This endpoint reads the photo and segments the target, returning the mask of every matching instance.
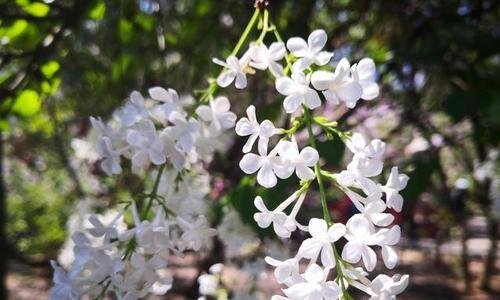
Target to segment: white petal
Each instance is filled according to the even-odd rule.
[[[388,246],[382,246],[382,255],[385,266],[390,269],[393,269],[396,265],[398,261],[398,257],[396,252],[392,247]]]
[[[262,186],[268,188],[274,187],[276,185],[277,181],[276,175],[274,174],[272,166],[269,164],[264,164],[257,174],[257,182]]]
[[[271,214],[267,213],[255,213],[253,217],[254,217],[254,219],[260,228],[265,228],[269,227],[272,222],[272,218]]]
[[[359,83],[361,86],[363,92],[362,93],[361,98],[365,100],[371,100],[375,98],[379,95],[379,87],[377,83],[368,81],[360,81]]]
[[[297,111],[300,107],[301,106],[303,97],[299,95],[290,95],[286,97],[283,103],[283,106],[286,112],[289,113],[293,113]]]
[[[236,77],[235,87],[239,89],[243,89],[246,88],[247,84],[247,80],[246,75],[242,72],[237,72]]]
[[[196,113],[202,120],[207,122],[212,121],[212,112],[211,108],[206,105],[201,105],[196,109]]]
[[[275,85],[276,88],[279,93],[286,96],[293,94],[296,90],[297,88],[296,87],[297,83],[289,77],[281,77],[276,80]]]
[[[305,40],[301,38],[296,37],[290,38],[287,42],[287,47],[291,53],[298,57],[302,57],[308,54],[309,50],[309,48]]]
[[[311,236],[320,238],[321,237],[325,236],[327,232],[327,224],[325,220],[317,218],[311,218],[309,222],[308,229],[309,227],[309,232]]]
[[[269,48],[269,55],[272,60],[275,61],[282,60],[285,55],[286,51],[285,46],[283,42],[275,42],[271,44]]]
[[[315,63],[320,66],[321,66],[325,65],[329,63],[334,54],[333,52],[323,51],[322,51],[316,55],[315,58]]]
[[[367,246],[363,246],[361,251],[362,255],[363,262],[366,269],[366,270],[370,272],[374,270],[377,261],[376,254],[374,251],[374,250]]]
[[[353,263],[358,263],[361,258],[361,249],[362,245],[352,242],[348,242],[344,247],[342,253],[342,260],[343,258],[346,262]]]
[[[226,87],[230,85],[232,83],[236,76],[236,72],[231,70],[226,70],[219,75],[217,79],[217,84],[222,87]]]
[[[148,92],[151,98],[157,100],[164,102],[169,102],[171,99],[171,97],[167,90],[161,87],[153,87],[148,90]]]
[[[322,247],[322,245],[320,241],[316,239],[312,238],[307,238],[309,239],[304,240],[299,248],[298,253],[297,251],[297,256],[306,258],[311,259],[317,256]]]
[[[220,97],[215,98],[213,105],[214,108],[216,112],[220,113],[229,111],[230,107],[230,103],[227,97],[222,96],[218,96]]]
[[[248,153],[243,156],[243,157],[240,162],[239,165],[243,172],[247,174],[252,174],[254,173],[260,168],[262,164],[261,157],[253,153]]]
[[[236,133],[240,136],[246,136],[255,133],[255,129],[247,118],[242,118],[236,123],[236,127],[235,129]]]
[[[272,122],[268,120],[264,120],[260,125],[259,137],[262,138],[269,138],[274,135],[275,128],[273,123]]]
[[[335,267],[335,259],[334,257],[332,245],[328,244],[329,245],[324,245],[321,252],[321,261],[323,266],[328,268],[332,268]]]
[[[334,225],[329,228],[328,233],[328,238],[331,243],[335,242],[341,238],[346,233],[346,229],[344,224],[339,223],[335,223]]]
[[[317,150],[309,146],[301,150],[299,157],[300,161],[304,163],[306,165],[311,167],[315,165],[318,161],[319,159],[319,155]]]
[[[306,166],[302,164],[298,164],[296,167],[296,171],[297,177],[298,177],[302,180],[311,180],[315,178],[315,172]]]
[[[340,100],[348,103],[351,102],[355,102],[359,99],[360,99],[363,93],[361,86],[358,82],[350,82],[343,85],[338,89],[336,93]]]
[[[327,36],[326,32],[322,29],[318,29],[316,30],[315,30],[309,35],[308,40],[308,45],[310,49],[313,53],[317,53],[323,49],[323,48],[326,44],[327,40]]]
[[[311,80],[311,82],[315,89],[320,90],[326,90],[333,84],[335,79],[333,73],[326,71],[320,70],[312,73]]]
[[[265,205],[262,198],[260,196],[256,196],[254,200],[254,205],[259,211],[264,212],[269,212],[269,211]]]
[[[318,93],[314,90],[313,89],[309,89],[306,94],[305,96],[305,100],[306,106],[310,109],[314,109],[320,106],[321,105],[321,101],[319,96]]]
[[[359,79],[360,80],[367,80],[372,81],[374,80],[375,72],[376,68],[373,60],[369,58],[363,58],[357,65],[356,71]]]
[[[312,264],[312,265],[308,267],[304,274],[304,277],[308,282],[321,283],[325,280],[325,273],[324,273],[322,268],[316,264]]]

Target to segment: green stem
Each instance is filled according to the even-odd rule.
[[[146,207],[141,216],[141,219],[145,219],[149,213],[150,210],[153,202],[156,198],[161,176],[165,168],[165,164],[164,164],[162,165],[161,165],[158,171],[158,173],[156,177],[152,192],[149,194],[148,199],[149,197],[148,202]]]
[[[252,17],[246,27],[244,31],[230,55],[232,56],[236,56],[247,39],[257,20],[260,13],[260,9],[255,9],[255,11]]]
[[[333,226],[333,221],[329,212],[327,203],[326,198],[322,173],[320,165],[318,161],[314,167],[315,174],[319,189],[320,195],[320,199],[322,207],[323,212],[323,216],[329,226]],[[336,248],[335,243],[332,243],[332,246],[336,262],[336,269],[339,280],[341,285],[342,291],[342,299],[351,299],[352,297],[348,294],[346,286],[342,269],[343,261],[340,256]],[[313,119],[310,110],[303,104],[304,113],[304,117],[308,133],[308,137],[309,143],[312,147],[316,149],[316,144],[315,137],[313,133],[312,128]]]

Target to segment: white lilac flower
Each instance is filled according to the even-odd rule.
[[[295,113],[301,106],[303,104],[310,109],[315,109],[321,105],[321,101],[317,91],[309,86],[310,78],[303,73],[299,71],[292,73],[291,78],[283,76],[277,79],[275,85],[278,92],[286,97],[283,103],[283,107],[287,113]]]
[[[164,269],[167,265],[165,260],[162,256],[154,255],[148,259],[144,255],[134,252],[131,256],[130,261],[130,265],[132,268],[132,270],[126,274],[125,283],[128,286],[135,286],[139,284],[141,285],[141,288],[148,289],[158,280],[158,276],[155,270]]]
[[[163,144],[154,125],[150,120],[140,123],[128,132],[126,138],[127,142],[132,148],[132,164],[134,169],[144,169],[150,162],[156,165],[160,165],[166,162],[166,158],[164,153]]]
[[[319,159],[319,155],[316,149],[309,146],[304,148],[299,152],[297,143],[295,139],[290,140],[292,141],[280,141],[277,146],[279,155],[282,159],[281,163],[276,166],[276,174],[281,178],[289,178],[295,170],[297,177],[303,180],[311,180],[315,178],[315,172],[310,168],[315,166]]]
[[[276,155],[277,151],[276,147],[268,153],[262,151],[266,149],[261,149],[259,146],[259,155],[252,153],[248,153],[244,155],[239,164],[240,168],[247,174],[252,174],[258,171],[257,176],[257,182],[262,186],[268,188],[274,187],[277,182],[277,178],[275,173],[275,169],[277,165],[281,165],[281,158]]]
[[[254,215],[254,219],[260,228],[266,228],[273,224],[273,229],[278,236],[284,238],[289,238],[292,232],[298,227],[303,230],[306,229],[295,220],[296,216],[304,200],[306,194],[304,193],[300,194],[295,192],[272,211],[268,210],[260,196],[257,196],[254,200],[254,204],[259,212]],[[293,208],[291,213],[287,216],[283,211],[293,202],[298,199]]]
[[[285,55],[286,51],[285,46],[283,42],[274,42],[268,47],[264,44],[256,45],[252,47],[250,66],[260,70],[264,70],[269,69],[272,74],[277,77],[283,76],[284,73],[282,65],[276,62],[283,59]]]
[[[368,271],[372,271],[375,267],[377,260],[374,250],[369,247],[375,245],[381,239],[376,236],[375,227],[367,218],[360,214],[356,214],[349,219],[346,225],[347,230],[345,236],[348,241],[344,247],[342,253],[342,257],[346,262],[353,263],[357,263],[362,259],[365,267]]]
[[[324,98],[333,104],[339,104],[342,100],[348,108],[353,108],[358,100],[360,99],[363,93],[362,87],[357,81],[353,81],[350,76],[350,64],[344,57],[337,66],[334,73],[327,71],[320,70],[313,73],[311,77],[311,82],[315,89],[323,91]]]
[[[290,38],[287,42],[287,47],[293,55],[299,58],[294,64],[293,69],[301,71],[309,67],[313,63],[320,66],[325,65],[328,63],[333,55],[333,52],[322,51],[327,41],[327,35],[325,31],[321,29],[313,31],[309,36],[307,42],[304,39],[297,37]]]
[[[230,103],[227,97],[221,96],[216,98],[207,105],[200,105],[196,110],[196,114],[204,121],[210,123],[208,128],[210,136],[219,136],[223,129],[228,129],[234,127],[236,119],[236,116],[233,112],[229,111],[230,107]]]
[[[375,98],[379,95],[379,87],[375,80],[376,67],[373,60],[369,58],[365,58],[355,64],[351,67],[351,71],[353,79],[355,82],[359,83],[362,89],[362,94],[360,98],[366,100],[371,100]]]
[[[358,194],[350,190],[347,190],[346,193],[359,211],[376,226],[387,226],[391,224],[394,220],[394,216],[389,213],[384,213],[387,207],[383,200],[381,200],[381,193],[374,193],[365,198]]]
[[[58,266],[56,262],[51,260],[50,262],[53,269],[54,269],[53,278],[54,286],[52,289],[50,297],[51,300],[65,299],[66,300],[74,300],[79,299],[79,296],[75,294],[73,289],[71,285],[72,282],[65,270],[59,266]]]
[[[151,116],[159,122],[165,125],[169,121],[172,116],[174,112],[179,112],[179,97],[177,93],[174,89],[169,89],[167,90],[161,87],[153,87],[148,90],[149,94],[152,99],[157,101],[161,103],[161,104],[153,106],[150,111]]]
[[[290,300],[337,300],[341,293],[339,286],[333,281],[326,281],[329,268],[323,269],[316,264],[311,264],[303,275],[305,281],[294,284],[288,288],[282,290]]]
[[[91,215],[89,218],[89,222],[94,226],[88,229],[89,233],[95,237],[104,237],[104,239],[107,243],[113,239],[117,239],[118,237],[118,233],[117,229],[114,225],[114,220],[108,225],[104,225],[99,219],[96,215]],[[122,214],[120,214],[116,217],[118,217]]]
[[[292,258],[282,261],[280,261],[266,255],[265,259],[266,263],[274,267],[275,267],[274,274],[277,281],[281,284],[293,285],[295,283],[300,282],[303,280],[299,273],[299,262],[296,258]]]
[[[393,209],[398,212],[401,212],[403,204],[403,199],[399,192],[403,190],[406,186],[409,179],[407,175],[403,174],[399,174],[397,167],[392,167],[390,175],[387,181],[386,185],[381,187],[386,194],[386,202],[388,207]]]
[[[181,249],[188,248],[197,251],[204,246],[209,245],[212,239],[216,234],[216,230],[208,226],[208,222],[204,215],[199,215],[197,219],[192,222],[190,222],[181,217],[176,217],[179,224],[184,230],[181,236],[183,243]]]
[[[184,116],[175,113],[171,121],[174,125],[174,126],[166,128],[165,131],[168,135],[176,141],[176,146],[178,150],[185,152],[189,152],[192,150],[194,143],[194,137],[197,133],[199,129],[199,125],[198,121],[193,118],[186,119]]]
[[[333,251],[332,244],[341,238],[346,233],[346,229],[344,225],[340,223],[337,223],[328,228],[326,221],[322,219],[312,218],[309,222],[308,229],[311,237],[303,241],[298,251],[298,256],[314,260],[318,258],[321,253],[321,262],[324,267],[331,268],[335,267],[335,259]]]
[[[398,274],[391,277],[384,274],[380,274],[371,282],[370,291],[371,296],[368,300],[396,300],[396,296],[404,291],[408,285],[409,281],[409,276],[407,275],[402,276]]]
[[[378,139],[374,139],[368,145],[367,143],[361,134],[355,133],[351,138],[346,141],[346,145],[354,154],[352,161],[348,164],[347,169],[341,172],[338,176],[338,182],[344,186],[350,186],[356,183],[360,185],[367,194],[377,192],[381,189],[373,182],[367,178],[376,176],[381,173],[383,166],[382,157],[385,151],[385,143]]]
[[[243,153],[249,153],[258,137],[259,139],[259,148],[263,148],[263,152],[266,152],[267,146],[269,139],[275,132],[275,128],[272,122],[268,120],[265,120],[260,123],[256,120],[255,108],[252,104],[246,109],[247,116],[240,119],[236,124],[236,133],[240,136],[249,136],[249,137],[243,148]]]
[[[120,155],[113,147],[110,138],[106,136],[103,136],[97,141],[96,146],[96,151],[102,160],[100,164],[101,168],[109,175],[119,174],[123,171],[120,165]]]
[[[217,84],[222,87],[226,87],[230,85],[235,80],[235,87],[239,89],[244,89],[247,85],[247,80],[245,72],[245,68],[247,67],[247,62],[234,56],[229,56],[225,62],[216,58],[213,58],[213,62],[225,68],[222,72],[217,79]]]
[[[138,91],[133,91],[130,95],[130,99],[125,105],[121,113],[121,121],[123,126],[128,127],[133,125],[147,118],[149,114],[145,106],[145,102],[143,97]]]

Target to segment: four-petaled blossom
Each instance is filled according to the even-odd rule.
[[[197,251],[205,245],[209,244],[212,238],[216,233],[215,229],[209,227],[207,219],[201,214],[194,222],[190,222],[180,217],[177,218],[180,226],[184,229],[184,232],[180,238],[184,241],[184,245],[182,245],[182,248],[189,248]]]
[[[286,283],[290,285],[296,282],[301,282],[302,279],[299,273],[299,262],[296,258],[292,258],[282,261],[280,261],[266,255],[265,259],[266,263],[267,263],[275,268],[274,273],[275,277],[280,284]]]
[[[303,275],[305,282],[299,282],[294,284],[288,288],[283,290],[286,296],[291,300],[337,300],[341,292],[339,287],[334,281],[326,281],[329,268],[323,269],[316,264],[311,264]]]
[[[283,67],[277,62],[283,59],[285,55],[286,51],[284,43],[280,42],[274,42],[267,49],[267,46],[263,44],[253,46],[252,48],[250,66],[260,70],[265,70],[269,68],[269,70],[274,76],[278,77],[283,76]]]
[[[376,235],[375,228],[373,224],[361,214],[357,214],[350,218],[346,225],[347,230],[345,236],[348,241],[344,247],[342,253],[342,258],[349,263],[356,263],[362,259],[365,267],[368,271],[372,271],[375,267],[377,259],[374,250],[369,247],[376,244],[379,239]]]
[[[285,224],[287,217],[287,215],[281,211],[269,211],[265,205],[262,198],[258,195],[254,200],[254,206],[260,211],[254,215],[254,219],[257,223],[260,228],[266,228],[273,224],[273,228],[276,234],[280,237],[289,238],[292,232],[286,228]]]
[[[383,261],[386,267],[390,269],[394,268],[398,262],[398,258],[397,254],[395,250],[392,246],[393,246],[399,242],[401,234],[401,230],[399,225],[395,225],[389,229],[385,228],[381,229],[377,234],[382,238],[378,243],[382,248],[382,255]]]
[[[258,171],[257,176],[257,182],[262,186],[268,188],[274,187],[277,182],[277,178],[275,173],[275,169],[277,165],[281,165],[281,158],[277,156],[277,147],[268,153],[262,151],[267,150],[259,148],[259,155],[252,153],[248,153],[244,155],[239,164],[241,170],[247,174],[252,174]]]
[[[328,228],[326,221],[322,219],[312,218],[309,222],[308,230],[312,237],[304,240],[298,251],[298,256],[310,259],[316,259],[321,253],[321,262],[323,266],[330,268],[335,267],[335,259],[332,244],[341,238],[346,233],[346,229],[343,224],[337,223]]]
[[[398,274],[391,277],[384,274],[379,274],[371,283],[370,289],[369,291],[372,296],[368,300],[396,300],[396,296],[404,291],[408,285],[409,281],[409,276],[407,275],[402,276]]]
[[[145,106],[145,102],[143,96],[139,92],[133,91],[130,96],[130,100],[126,104],[123,109],[123,113],[121,115],[121,121],[123,126],[128,127],[133,125],[138,122],[139,122],[147,117],[149,113]]]
[[[386,194],[386,199],[387,207],[392,208],[397,212],[401,212],[403,204],[403,199],[399,192],[403,190],[406,186],[409,179],[407,175],[403,174],[399,174],[398,167],[393,167],[392,169],[386,185],[381,187]]]
[[[132,161],[133,167],[139,169],[144,168],[151,162],[156,165],[160,165],[166,162],[166,158],[164,152],[163,145],[154,125],[151,121],[146,121],[140,124],[136,128],[129,131],[126,138],[127,142],[133,149]]]
[[[225,96],[221,96],[216,98],[207,105],[201,105],[196,109],[196,113],[203,121],[211,123],[208,128],[210,136],[217,136],[221,134],[222,129],[228,129],[234,127],[236,116],[233,112],[229,111],[230,107],[229,100]]]
[[[319,155],[316,149],[309,146],[304,148],[299,152],[297,143],[295,139],[291,141],[281,141],[278,145],[278,155],[282,158],[281,163],[276,165],[276,174],[281,178],[289,178],[295,170],[297,177],[303,180],[310,180],[315,178],[315,172],[309,168],[315,166],[319,159]]]
[[[217,64],[226,68],[217,78],[217,84],[222,87],[226,87],[230,85],[235,80],[235,87],[239,89],[244,89],[247,85],[247,80],[245,72],[245,68],[247,67],[247,62],[242,59],[239,59],[235,56],[228,56],[225,62],[216,58],[213,58],[213,63]]]
[[[311,84],[317,89],[323,91],[326,100],[334,104],[339,104],[341,100],[348,108],[353,108],[362,95],[363,91],[361,86],[357,81],[353,81],[350,76],[350,64],[344,57],[338,64],[334,73],[327,71],[320,70],[313,73],[311,77]]]
[[[178,112],[179,104],[179,97],[176,91],[170,88],[167,90],[161,87],[153,87],[148,90],[149,94],[152,99],[157,101],[161,103],[161,104],[154,106],[151,111],[151,115],[159,122],[165,125],[168,120],[169,122],[174,112]]]
[[[96,151],[102,160],[100,164],[101,167],[108,175],[119,174],[123,171],[120,164],[120,154],[112,147],[112,143],[110,138],[106,136],[102,136],[97,142],[96,147]]]
[[[310,80],[310,76],[299,71],[292,73],[291,77],[281,77],[277,79],[275,85],[278,92],[286,97],[283,103],[283,107],[287,113],[293,113],[297,111],[303,103],[308,109],[315,109],[321,105],[321,101],[317,91],[309,86]]]
[[[249,136],[249,137],[242,150],[244,154],[250,152],[257,138],[259,138],[259,148],[263,150],[263,152],[267,151],[267,146],[269,139],[275,132],[275,128],[272,122],[268,120],[265,120],[260,123],[256,120],[255,108],[252,104],[246,109],[247,116],[240,119],[236,124],[236,133],[240,136]]]
[[[307,42],[304,39],[297,37],[290,38],[287,42],[287,47],[293,55],[299,58],[294,64],[293,69],[301,71],[309,67],[313,63],[320,66],[326,65],[329,62],[333,55],[333,52],[322,51],[327,41],[327,35],[325,31],[321,29],[317,29],[312,32],[309,36]]]

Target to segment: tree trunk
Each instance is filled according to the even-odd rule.
[[[481,288],[486,291],[491,291],[490,280],[495,271],[495,266],[497,257],[496,256],[498,240],[498,222],[495,218],[491,213],[489,213],[488,220],[489,234],[489,238],[491,243],[489,251],[485,261],[485,269],[481,283]]]
[[[7,254],[8,244],[7,246],[6,229],[6,218],[7,220],[6,205],[7,194],[6,187],[4,181],[3,158],[4,154],[3,135],[0,131],[0,248],[3,253],[0,258],[0,299],[7,299],[8,295],[7,288],[7,265],[8,261]]]

